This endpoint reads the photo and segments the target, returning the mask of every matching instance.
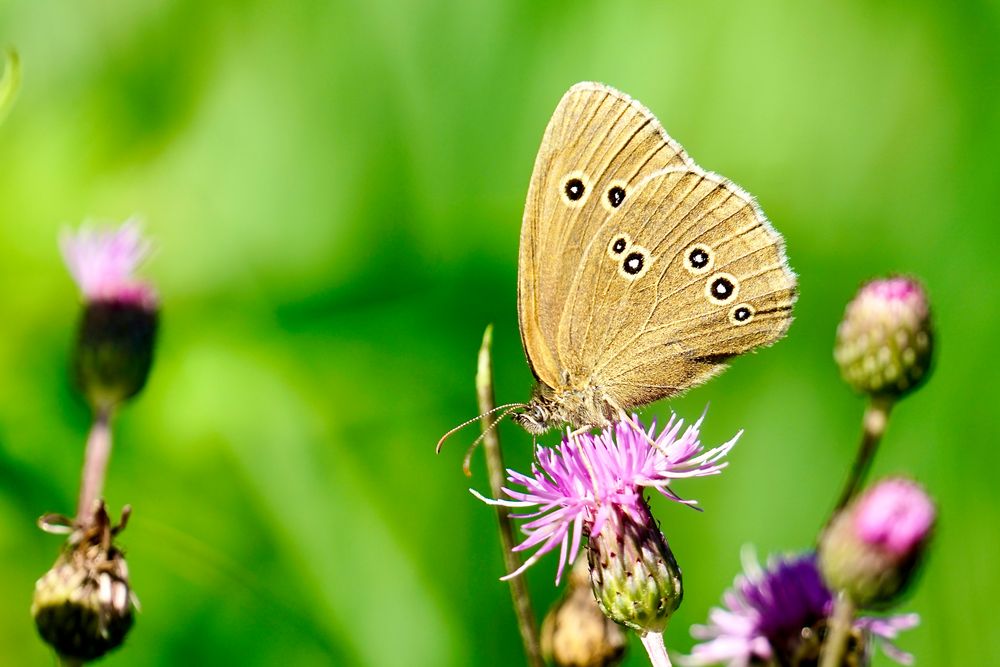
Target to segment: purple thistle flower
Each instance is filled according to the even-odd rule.
[[[137,220],[131,218],[116,229],[96,229],[86,226],[75,232],[65,231],[59,239],[64,261],[87,302],[116,302],[142,306],[153,311],[157,304],[157,296],[152,286],[135,278],[133,273],[151,251],[151,243],[143,237]]]
[[[560,552],[556,583],[560,581],[564,568],[575,560],[585,536],[597,536],[607,524],[620,527],[625,519],[632,525],[647,525],[650,517],[643,495],[643,488],[653,488],[670,499],[693,506],[695,501],[681,499],[668,487],[674,480],[718,474],[728,464],[720,461],[734,446],[742,431],[729,441],[705,452],[699,441],[699,430],[703,417],[681,434],[684,422],[673,415],[658,436],[655,423],[646,431],[641,431],[629,421],[621,421],[597,434],[584,433],[565,437],[560,445],[551,449],[539,445],[530,475],[508,470],[510,484],[524,489],[503,488],[509,499],[490,500],[471,490],[475,495],[487,503],[516,508],[538,508],[535,512],[515,516],[529,521],[521,527],[527,537],[515,550],[537,549],[521,567],[502,578],[508,579],[519,575],[558,545]]]
[[[736,577],[733,587],[723,595],[724,608],[713,608],[709,615],[709,624],[692,626],[692,635],[703,642],[694,646],[692,654],[683,658],[683,664],[693,667],[722,664],[732,667],[745,667],[750,664],[780,658],[779,664],[793,664],[794,657],[807,654],[809,649],[801,645],[811,636],[815,642],[814,630],[832,613],[833,595],[824,583],[817,567],[815,553],[810,552],[798,556],[771,559],[766,570],[762,570],[755,558],[749,554],[744,559],[745,574]],[[912,665],[913,657],[891,644],[900,631],[915,627],[920,620],[916,613],[883,617],[859,616],[854,623],[854,630],[879,643],[885,653],[901,664]],[[871,651],[869,641],[859,646],[863,651]]]

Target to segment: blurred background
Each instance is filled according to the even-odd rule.
[[[653,505],[685,573],[685,600],[667,632],[668,647],[689,650],[689,625],[702,621],[738,571],[740,545],[753,544],[761,555],[808,548],[831,507],[855,450],[863,404],[840,380],[831,356],[835,326],[861,279],[905,271],[927,281],[938,329],[938,364],[930,382],[896,409],[874,473],[905,472],[924,482],[941,505],[940,531],[918,588],[901,608],[921,613],[922,625],[899,640],[923,665],[982,664],[1000,652],[1000,634],[989,629],[1000,592],[997,393],[997,156],[1000,152],[1000,8],[995,2],[859,1],[828,3],[533,2],[162,0],[70,3],[53,0],[0,0],[0,46],[17,46],[23,63],[23,88],[0,136],[0,664],[53,665],[28,616],[33,584],[55,559],[60,540],[34,527],[42,512],[73,513],[89,413],[68,380],[68,355],[79,311],[78,294],[57,254],[58,231],[88,218],[117,221],[138,213],[159,249],[143,273],[158,285],[164,303],[160,344],[148,389],[119,415],[106,495],[114,511],[130,502],[135,514],[123,538],[142,611],[124,649],[105,659],[105,665],[240,664],[421,666],[523,664],[492,512],[467,492],[488,489],[480,457],[471,483],[460,470],[470,430],[433,455],[438,435],[476,412],[472,381],[482,328],[494,321],[498,401],[525,400],[532,382],[518,340],[515,285],[518,233],[530,171],[545,124],[565,88],[585,78],[611,83],[645,103],[700,165],[726,175],[753,193],[784,236],[802,287],[794,326],[779,345],[736,361],[724,375],[678,399],[651,406],[643,414],[696,416],[711,403],[703,434],[713,444],[746,428],[725,475],[680,484],[681,494],[700,499],[704,514],[659,501]],[[554,554],[527,574],[540,612],[556,597]],[[509,464],[528,465],[531,439],[512,424],[502,429]],[[634,649],[627,665],[648,664]]]

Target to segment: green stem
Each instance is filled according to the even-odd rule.
[[[103,410],[95,413],[93,423],[87,441],[81,483],[77,514],[77,521],[82,527],[93,521],[94,503],[102,497],[106,471],[111,451],[112,442],[110,426],[111,418],[111,410]]]
[[[833,513],[834,515],[846,506],[857,493],[863,482],[870,468],[879,444],[884,434],[893,402],[892,398],[885,398],[873,397],[866,409],[863,419],[863,429],[860,446],[849,476],[841,493]]]
[[[483,433],[483,445],[487,464],[490,488],[494,498],[501,498],[505,468],[497,429],[492,427],[490,415],[495,407],[491,360],[492,324],[486,328],[479,353],[476,386]],[[529,667],[544,667],[535,617],[529,593],[524,578],[519,576],[509,580],[513,604],[527,660]],[[521,559],[513,549],[516,543],[509,509],[495,504],[506,572],[513,572],[521,566]]]
[[[821,652],[820,667],[841,667],[853,626],[855,611],[854,604],[842,591],[836,598],[833,614],[830,620],[830,632]]]

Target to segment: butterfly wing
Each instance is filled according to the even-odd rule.
[[[689,158],[647,109],[623,93],[602,84],[585,82],[574,85],[560,101],[545,131],[529,187],[521,233],[518,284],[519,322],[525,352],[535,377],[552,388],[562,385],[567,368],[559,353],[559,323],[582,254],[608,215],[626,204],[636,186],[653,173],[668,166],[689,164]]]
[[[573,369],[572,386],[593,385],[625,410],[677,393],[720,372],[728,358],[778,340],[790,326],[792,305],[796,295],[796,278],[786,262],[783,241],[748,194],[723,178],[691,165],[655,172],[636,187],[634,195],[595,229],[581,255],[562,309],[557,349],[567,368]]]

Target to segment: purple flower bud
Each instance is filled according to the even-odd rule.
[[[138,393],[145,384],[151,367],[158,320],[158,298],[151,286],[134,278],[133,273],[149,252],[150,244],[140,235],[137,222],[129,221],[116,230],[100,231],[85,228],[75,234],[64,234],[61,245],[67,265],[83,294],[84,305],[73,362],[75,380],[95,411],[106,411]]]
[[[907,479],[891,478],[876,483],[835,517],[821,539],[820,548],[820,566],[827,584],[833,589],[845,591],[857,605],[864,607],[883,607],[891,603],[908,587],[932,534],[936,516],[934,504],[920,485]]]
[[[844,379],[858,392],[877,396],[900,397],[918,387],[926,378],[930,370],[933,342],[929,305],[925,291],[917,280],[904,277],[893,277],[873,280],[863,285],[855,297],[848,305],[837,332],[835,357]]]

